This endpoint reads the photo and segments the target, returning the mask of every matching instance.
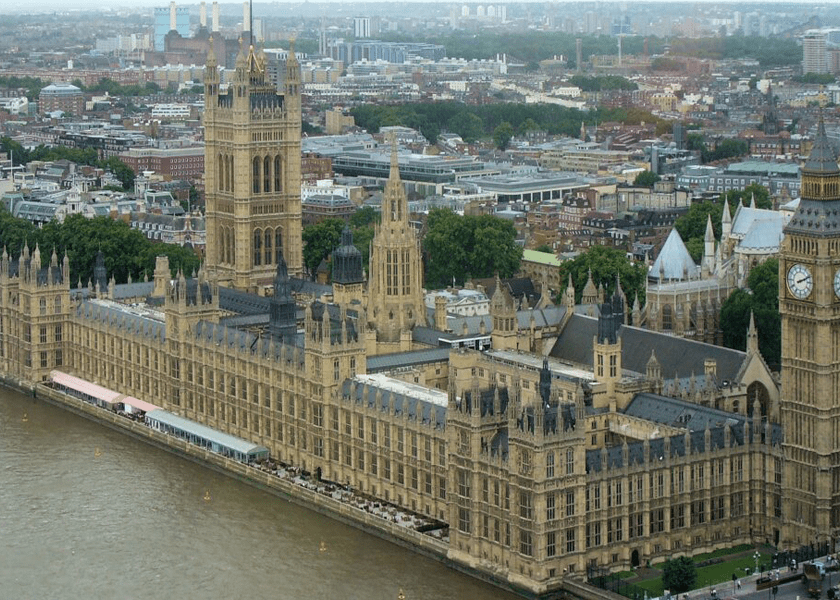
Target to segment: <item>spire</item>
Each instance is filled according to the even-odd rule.
[[[823,175],[836,174],[840,173],[840,169],[837,162],[837,155],[833,147],[826,134],[822,113],[821,112],[817,131],[812,149],[803,169],[803,175],[808,174],[816,174]]]
[[[391,159],[389,179],[386,184],[383,196],[383,225],[388,222],[393,223],[402,223],[407,224],[408,214],[408,210],[407,197],[400,177],[397,153],[397,146],[396,135],[392,137]]]
[[[751,195],[751,200],[749,208],[754,209],[756,208],[754,191]]]
[[[750,315],[750,321],[747,336],[747,354],[758,354],[759,352],[757,331],[755,325],[754,314],[751,310]]]
[[[712,222],[710,213],[707,217],[707,221],[704,239],[705,242],[714,242],[714,236]]]

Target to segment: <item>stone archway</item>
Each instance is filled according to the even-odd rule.
[[[631,554],[631,566],[634,567],[639,567],[640,565],[640,560],[639,551],[637,550],[633,550]]]
[[[770,400],[768,391],[764,384],[758,381],[754,381],[753,383],[749,384],[747,388],[746,407],[747,415],[752,418],[754,404],[757,399],[759,403],[762,416],[768,416],[769,404]]]

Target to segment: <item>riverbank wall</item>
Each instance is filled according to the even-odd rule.
[[[570,597],[559,591],[548,596],[536,595],[505,580],[453,560],[448,557],[448,543],[395,523],[262,470],[215,453],[178,438],[154,430],[145,425],[56,390],[44,384],[33,384],[4,377],[0,381],[4,386],[55,406],[114,430],[265,491],[280,498],[410,550],[468,575],[525,598],[545,600]],[[580,600],[615,600],[600,598],[584,598]]]

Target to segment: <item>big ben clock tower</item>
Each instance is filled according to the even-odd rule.
[[[781,249],[779,293],[782,335],[782,379],[781,418],[784,436],[783,524],[782,543],[789,547],[831,540],[840,524],[840,377],[840,172],[835,151],[826,135],[824,124],[821,118],[813,149],[802,171],[800,206],[785,228]]]

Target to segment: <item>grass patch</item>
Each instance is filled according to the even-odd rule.
[[[650,598],[654,598],[662,596],[664,592],[661,577],[657,577],[659,578],[644,580],[633,584],[638,587],[648,591],[648,595]]]
[[[636,573],[633,571],[619,571],[621,572],[614,573],[613,576],[619,579],[627,579],[631,578],[636,577]]]
[[[744,552],[753,550],[753,546],[747,544],[743,544],[730,548],[726,548],[715,550],[715,551],[698,555],[692,558],[693,563],[698,563],[707,560]]]
[[[746,576],[745,568],[749,568],[751,573],[755,567],[755,561],[751,554],[720,563],[696,569],[697,575],[694,590],[706,587],[718,587],[719,597],[724,594],[725,584],[732,585],[732,574],[735,573],[737,578],[742,578]],[[660,577],[634,582],[636,586],[648,591],[650,597],[661,597],[664,591],[661,576]],[[759,564],[770,564],[772,556],[766,553],[760,553]],[[664,563],[658,563],[655,568],[662,570]],[[731,551],[721,550],[725,555],[735,553]],[[714,553],[708,553],[704,559],[712,558]],[[752,549],[752,546],[746,546],[746,549]],[[735,552],[743,552],[743,549]]]

